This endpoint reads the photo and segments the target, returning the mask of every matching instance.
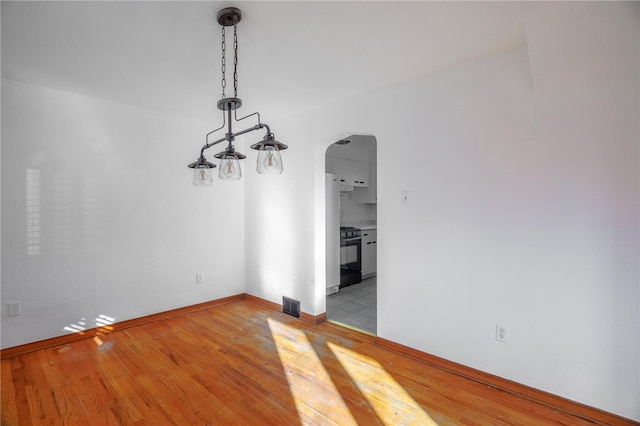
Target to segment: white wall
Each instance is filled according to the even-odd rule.
[[[185,166],[197,158],[210,124],[176,119],[136,108],[8,80],[2,80],[2,347],[6,348],[67,333],[64,327],[82,326],[95,327],[99,314],[120,321],[244,292],[243,182],[218,182],[211,188],[192,187],[190,170]],[[6,301],[21,301],[22,316],[7,318]],[[195,273],[202,274],[203,284],[195,285]]]
[[[273,124],[290,148],[285,155],[285,173],[272,182],[247,180],[246,230],[259,245],[247,250],[247,292],[278,302],[282,293],[302,300],[302,310],[316,314],[324,311],[323,280],[323,160],[327,145],[350,133],[373,133],[378,141],[378,333],[381,337],[546,391],[640,421],[639,300],[639,184],[638,5],[628,3],[575,5],[560,20],[536,15],[527,22],[527,43],[537,51],[523,50],[478,61],[446,72],[382,90]],[[559,69],[531,61],[549,60],[539,52],[565,42],[565,51],[577,53]],[[283,226],[274,230],[258,226],[266,212],[280,208]],[[627,58],[613,66],[601,66],[602,50],[615,50],[613,57]],[[494,339],[496,322],[508,326],[509,343],[499,343]],[[598,34],[589,34],[583,20],[606,19]],[[402,206],[400,194],[409,189],[411,203]],[[601,37],[615,43],[593,43],[589,37]],[[564,73],[574,73],[580,82],[566,81]]]

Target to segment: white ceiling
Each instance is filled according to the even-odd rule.
[[[232,4],[242,9],[243,19],[239,26],[239,97],[243,99],[245,115],[258,109],[267,123],[270,115],[285,115],[298,110],[336,101],[425,74],[433,73],[485,56],[511,50],[525,44],[522,16],[552,4],[540,2],[267,2],[2,2],[2,77],[194,118],[219,121],[215,103],[220,97],[220,28],[215,19],[218,10]]]

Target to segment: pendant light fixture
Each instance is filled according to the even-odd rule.
[[[236,151],[233,142],[237,136],[257,130],[266,129],[266,134],[260,142],[251,145],[251,149],[258,150],[257,172],[261,174],[278,174],[283,172],[282,161],[280,151],[287,149],[287,145],[276,140],[268,125],[260,121],[260,116],[258,112],[237,119],[236,112],[242,105],[241,99],[237,97],[238,85],[237,69],[238,61],[238,49],[237,26],[242,18],[241,10],[234,7],[229,7],[218,11],[217,22],[222,26],[222,50],[222,97],[217,103],[217,108],[223,112],[223,123],[221,127],[208,133],[205,138],[205,144],[201,149],[199,159],[187,167],[194,169],[193,184],[197,186],[208,186],[213,184],[212,170],[217,166],[205,158],[203,151],[226,140],[227,146],[224,151],[218,153],[213,156],[220,160],[218,177],[224,180],[236,180],[242,177],[240,161],[247,157]],[[234,54],[233,62],[234,68],[233,72],[234,92],[233,97],[226,97],[225,91],[226,85],[226,51],[225,28],[232,26],[234,30],[233,46]],[[257,122],[254,126],[235,132],[232,127],[233,121],[237,122],[256,115]],[[221,138],[209,143],[209,136],[227,127],[227,133]],[[234,116],[232,121],[232,111]]]

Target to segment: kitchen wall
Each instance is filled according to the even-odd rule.
[[[173,118],[157,113],[69,93],[2,79],[2,348],[10,347],[97,326],[105,321],[120,321],[244,292],[244,230],[242,225],[244,194],[244,182],[216,182],[214,187],[198,188],[192,186],[190,169],[185,166],[196,159],[210,124]],[[21,316],[7,318],[6,306],[8,301],[21,301]],[[195,274],[201,274],[203,283],[196,285]]]
[[[378,334],[384,338],[524,384],[640,421],[639,215],[639,63],[638,4],[628,3],[573,3],[554,6],[551,13],[528,16],[525,22],[527,48],[480,60],[276,122],[280,137],[292,147],[285,155],[285,173],[272,180],[247,179],[245,230],[255,244],[247,247],[247,292],[278,302],[283,294],[302,300],[302,310],[316,315],[324,311],[324,235],[324,157],[327,146],[352,132],[375,134],[378,144]],[[508,343],[495,341],[496,323],[508,326]],[[401,191],[409,191],[409,204],[401,204]]]
[[[371,204],[357,203],[352,200],[351,192],[340,193],[340,207],[341,219],[340,217],[341,224],[352,225],[360,222],[375,221],[377,218],[377,204]]]

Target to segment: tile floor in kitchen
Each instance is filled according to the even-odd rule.
[[[337,293],[327,296],[326,305],[328,320],[356,328],[375,335],[377,331],[377,278],[373,277],[363,280],[361,283],[342,288]]]

